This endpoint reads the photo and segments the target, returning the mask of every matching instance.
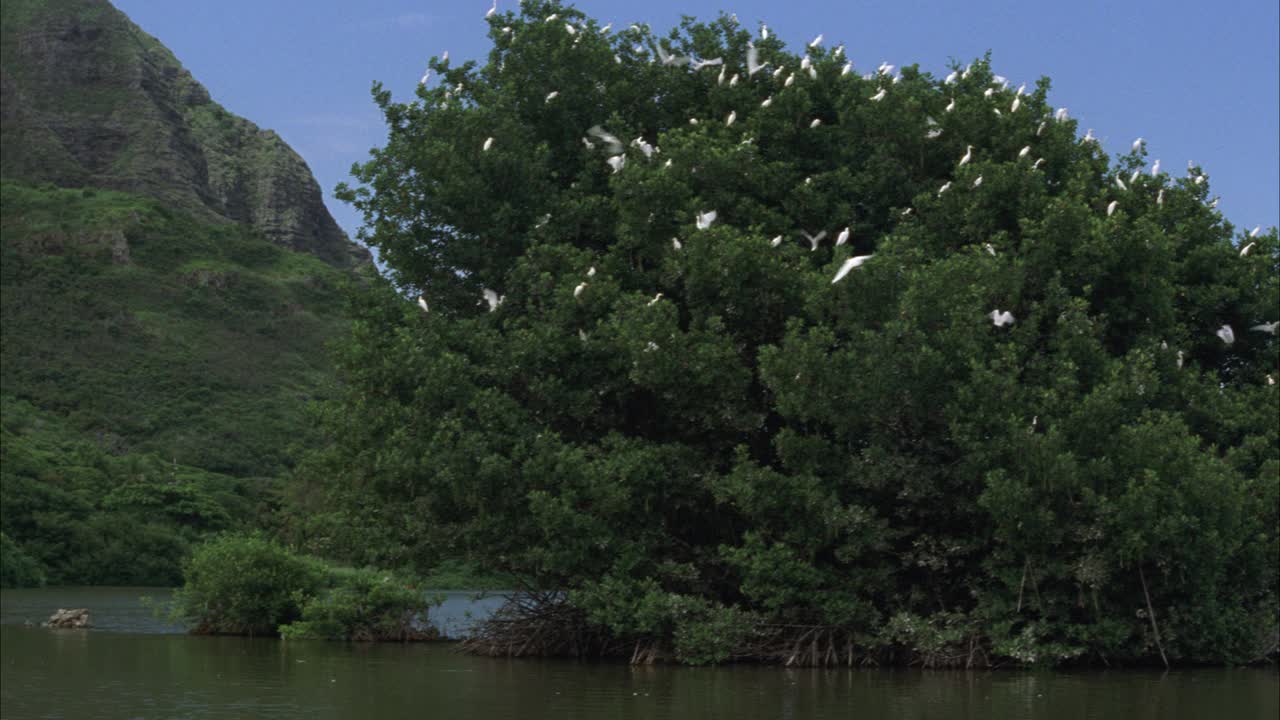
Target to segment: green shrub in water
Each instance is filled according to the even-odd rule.
[[[365,641],[406,641],[435,639],[439,634],[425,622],[432,602],[424,595],[417,582],[403,576],[367,569],[333,575],[337,586],[327,592],[310,598],[303,604],[301,620],[280,627],[282,636],[289,639],[305,638]]]

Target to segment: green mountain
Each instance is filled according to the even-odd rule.
[[[333,377],[324,343],[345,328],[340,288],[368,267],[367,252],[347,240],[325,208],[318,185],[299,156],[277,136],[223,110],[165,48],[103,0],[9,1],[1,5],[3,131],[0,135],[0,428],[0,520],[5,584],[28,582],[42,573],[51,582],[171,582],[189,543],[208,531],[260,526],[269,520],[276,482],[314,440],[305,409]],[[24,577],[10,577],[11,568],[34,568]]]

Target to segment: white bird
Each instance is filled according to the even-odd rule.
[[[790,73],[784,82],[784,87],[790,87],[794,82],[795,77],[794,73]]]
[[[1087,143],[1092,142],[1096,143],[1097,139],[1093,133],[1093,128],[1088,128],[1087,132],[1082,141]]]
[[[596,268],[593,266],[588,269],[586,276],[589,278],[594,277],[596,273]]]
[[[694,72],[705,67],[723,65],[723,58],[718,57],[716,58],[696,60],[690,59],[690,67]]]
[[[559,91],[552,91],[546,95],[544,102],[548,103],[554,99],[559,96]]]
[[[809,70],[812,66],[812,62],[810,57],[806,56],[801,60],[801,64],[800,66],[802,70]]]
[[[1038,169],[1041,165],[1045,163],[1045,158],[1038,158],[1033,164],[1033,169]]]
[[[818,76],[816,69],[812,67],[807,68],[807,72],[811,79],[816,80]]]
[[[1021,98],[1016,96],[1010,108],[1010,112],[1016,112],[1019,108],[1021,104]]]
[[[734,73],[736,74],[732,75],[729,81],[729,87],[735,87],[739,83],[740,77],[738,73]]]
[[[1025,92],[1026,88],[1026,84],[1024,81],[1019,87],[1016,92],[1016,96],[1022,96]]]
[[[815,118],[809,125],[810,129],[816,128],[820,126],[822,122],[820,118]]]
[[[1025,158],[1029,154],[1031,150],[1031,146],[1028,145],[1021,149],[1018,154],[1019,159]]]
[[[984,248],[989,255],[994,256],[996,255],[996,251],[993,245],[989,243],[985,243]]]
[[[984,98],[990,98],[996,90],[993,88],[987,88],[984,92]]]
[[[625,167],[626,159],[626,155],[617,155],[607,159],[606,162],[613,170],[615,174],[619,172]]]
[[[1176,365],[1178,369],[1182,369],[1184,364],[1184,352],[1180,350],[1177,352],[1177,356]]]
[[[1131,148],[1132,152],[1137,152],[1141,148],[1145,141],[1141,136],[1133,141]]]
[[[780,66],[774,70],[770,75],[776,80],[781,74],[781,73],[785,71],[785,66]]]
[[[612,27],[612,22],[610,22],[600,29],[599,33],[603,35],[608,33]]]
[[[552,22],[558,19],[559,17],[558,13],[553,13],[544,19],[545,22]]]
[[[420,295],[418,299],[417,298],[417,303],[421,309],[425,312],[429,312],[429,307],[425,299],[425,296]]]
[[[746,57],[748,74],[749,77],[754,75],[755,73],[764,68],[764,64],[760,63],[758,57],[758,51],[753,45],[749,44]]]
[[[942,185],[938,191],[939,196],[946,192],[951,187],[952,183],[951,181],[947,181]]]
[[[1276,381],[1269,373],[1266,377],[1267,383],[1270,387],[1276,385]]]
[[[1260,225],[1256,226],[1249,234],[1249,238],[1253,238],[1257,237],[1261,229]]]
[[[1280,330],[1280,321],[1272,321],[1274,322],[1255,325],[1250,328],[1251,331],[1255,331],[1268,333],[1272,335],[1277,335]]]
[[[484,151],[488,151],[492,146],[494,141],[494,137],[490,137],[485,140],[482,149]]]
[[[1134,170],[1131,174],[1129,181],[1129,184],[1133,185],[1141,175],[1141,168]]]
[[[1204,183],[1206,179],[1205,175],[1199,175],[1194,178],[1194,182],[1196,185],[1200,185]]]
[[[1113,200],[1107,207],[1106,213],[1109,218],[1112,215],[1118,206],[1118,201]]]
[[[953,98],[946,107],[945,110],[947,113],[953,111],[956,105],[956,100]]]
[[[676,56],[667,51],[661,44],[656,44],[656,50],[660,63],[664,66],[676,66],[685,65],[690,62],[690,58],[685,56]]]
[[[905,209],[900,213],[900,216],[904,217],[908,216],[912,213],[913,209],[913,208],[909,207]]]
[[[1239,254],[1240,257],[1244,257],[1248,256],[1251,251],[1256,244],[1255,242],[1250,242],[1242,248]]]
[[[819,33],[807,46],[812,49],[820,46],[823,40],[823,35]]]
[[[736,111],[731,111],[727,117],[725,122],[727,126],[732,126],[736,120]]]
[[[762,39],[768,39],[769,35],[768,27],[762,23],[760,32]]]
[[[971,160],[972,154],[972,145],[968,145],[966,152],[959,161],[958,166],[962,166],[966,164]]]
[[[678,251],[682,250],[683,245],[677,237],[672,237],[671,239],[672,245],[674,250]]]
[[[644,352],[656,352],[661,348],[655,342],[649,341],[646,345]]]
[[[718,75],[717,80],[717,85],[723,85],[725,81],[727,68],[725,66],[721,66],[721,69]]]
[[[1119,189],[1127,192],[1128,188],[1121,177],[1117,176],[1115,179],[1115,183]]]
[[[877,69],[877,73],[883,75],[887,75],[892,73],[896,66],[888,63],[889,62],[885,61],[880,64]]]
[[[703,213],[696,213],[695,218],[697,229],[702,230],[708,229],[717,218],[717,212],[714,210]]]
[[[660,291],[648,302],[647,306],[651,306],[657,303],[664,296]]]
[[[783,235],[779,235],[775,237],[770,241],[770,245],[773,249],[777,247],[783,242]]]
[[[865,255],[863,256],[856,256],[848,258],[841,266],[832,281],[833,285],[845,277],[849,272],[865,263],[873,255]]]
[[[1012,313],[1008,311],[1001,312],[1000,310],[996,309],[987,315],[992,321],[994,326],[999,327],[1014,323],[1015,319]]]
[[[425,86],[429,82],[431,75],[431,70],[427,69],[424,74],[420,80],[420,85]]]
[[[944,84],[951,84],[955,83],[958,77],[958,71],[952,71],[944,80]]]
[[[832,55],[833,58],[838,58],[843,55],[845,50],[845,46],[843,44],[838,46],[833,50]]]
[[[505,298],[505,296],[499,296],[495,291],[486,288],[482,290],[483,299],[489,306],[490,312],[496,311],[497,308],[501,305]]]
[[[1044,131],[1047,127],[1047,121],[1040,123],[1037,128],[1036,132],[1036,136],[1039,137],[1043,134]]]
[[[1163,188],[1159,190],[1156,201],[1158,206],[1162,206],[1164,202],[1165,191]]]
[[[441,58],[441,62],[443,63],[447,63],[449,59],[449,53],[447,50],[442,53]]]
[[[486,20],[496,14],[497,10],[497,0],[493,0],[493,6],[486,12],[485,16]]]
[[[972,184],[974,188],[980,187],[983,182],[983,176],[979,175]]]
[[[837,247],[843,245],[848,241],[850,234],[850,229],[847,225],[838,235],[835,243]]]
[[[1160,170],[1161,162],[1158,158],[1153,164],[1151,171],[1151,174],[1153,177],[1157,176]]]
[[[575,287],[573,294],[575,299],[579,299],[582,294],[585,290],[587,286],[587,282],[582,282]]]
[[[1056,110],[1053,118],[1057,121],[1065,121],[1068,116],[1068,109],[1065,107],[1061,107]]]
[[[810,235],[807,231],[801,230],[801,234],[804,235],[811,245],[811,251],[815,251],[819,248],[819,243],[825,238],[827,234],[825,230],[821,231],[816,235]]]
[[[1215,332],[1215,335],[1223,341],[1225,345],[1229,346],[1234,343],[1235,340],[1232,328],[1228,325],[1224,325]]]
[[[842,68],[841,73],[842,76],[847,75],[852,72],[853,68],[853,62],[848,60]]]
[[[767,108],[771,105],[773,100],[772,96],[768,96],[764,101],[762,101],[760,106],[763,108]]]
[[[566,23],[565,26],[567,32],[571,35],[577,35],[577,30],[572,24]]]
[[[578,333],[579,340],[583,342],[588,342],[588,337],[587,333],[583,330],[579,328]]]
[[[886,95],[886,89],[882,88],[877,93],[870,98],[871,101],[880,102]]]

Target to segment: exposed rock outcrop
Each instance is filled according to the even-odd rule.
[[[0,63],[0,176],[36,183],[47,182],[66,187],[100,187],[149,195],[174,206],[231,221],[248,223],[277,244],[314,254],[342,268],[367,261],[367,252],[349,241],[325,208],[320,188],[303,160],[279,136],[223,109],[163,45],[140,29],[105,0],[7,0],[3,3]]]
[[[52,628],[65,628],[80,629],[92,627],[90,617],[89,610],[85,608],[77,609],[57,609],[43,625]]]

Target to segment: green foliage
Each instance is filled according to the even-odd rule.
[[[303,609],[321,590],[324,580],[324,568],[315,561],[295,555],[279,545],[260,536],[228,534],[214,538],[197,547],[184,567],[184,584],[174,595],[173,615],[190,625],[196,633],[252,635],[274,634],[279,626],[300,619]]]
[[[1280,246],[1274,227],[1242,258],[1243,237],[1209,204],[1209,182],[1144,173],[1146,147],[1114,160],[1053,115],[1047,78],[1016,100],[980,59],[949,84],[907,65],[898,79],[848,72],[832,49],[807,49],[816,79],[775,38],[754,41],[762,61],[784,72],[747,74],[742,64],[751,35],[728,16],[656,36],[642,25],[609,34],[573,8],[533,0],[492,20],[488,63],[432,64],[443,79],[403,104],[374,88],[390,137],[341,193],[366,215],[362,238],[377,249],[392,278],[352,298],[352,338],[339,349],[343,395],[320,412],[331,445],[298,468],[298,540],[341,556],[424,569],[443,557],[464,556],[540,590],[559,591],[614,639],[660,639],[690,663],[731,658],[743,625],[830,626],[877,652],[915,663],[1153,661],[1162,648],[1176,662],[1233,662],[1256,658],[1275,642],[1280,539],[1280,353],[1275,336],[1247,329],[1280,313]],[[620,172],[612,172],[594,127],[661,148],[648,158],[632,143]],[[725,59],[726,67],[696,70],[650,62],[656,45],[676,54]],[[847,257],[874,255],[837,284],[831,281]],[[494,313],[479,303],[484,287],[506,296]],[[710,229],[695,229],[694,213],[717,210]],[[1012,311],[1013,325],[993,327],[992,309]],[[1223,323],[1236,329],[1234,345],[1214,337]],[[829,235],[812,251],[799,231]],[[830,241],[847,224],[848,245]]]
[[[301,620],[280,626],[282,636],[289,639],[322,639],[362,641],[400,641],[433,639],[438,635],[426,621],[431,604],[418,581],[403,576],[369,569],[334,575],[337,586],[307,599],[302,606]]]
[[[46,581],[45,575],[39,563],[28,555],[12,540],[4,533],[0,531],[0,588],[38,587],[44,585]]]

